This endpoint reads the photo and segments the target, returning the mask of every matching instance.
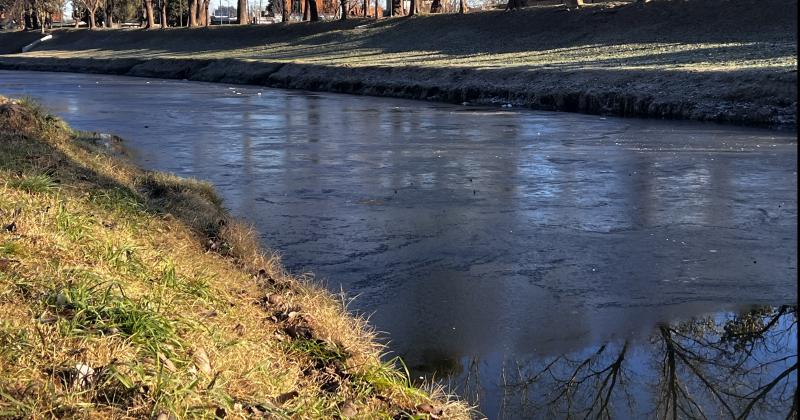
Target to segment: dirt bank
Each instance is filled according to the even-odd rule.
[[[768,0],[656,1],[645,4],[611,3],[590,5],[579,11],[567,11],[557,5],[540,5],[516,12],[482,12],[465,15],[437,15],[369,21],[361,20],[252,27],[217,27],[201,29],[78,31],[56,31],[54,40],[27,54],[0,55],[0,68],[13,69],[91,72],[211,81],[456,102],[510,104],[540,109],[629,116],[705,120],[756,125],[789,126],[796,125],[797,59],[796,34],[796,1]]]

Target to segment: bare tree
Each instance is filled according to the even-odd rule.
[[[209,6],[210,0],[198,0],[197,19],[197,25],[199,26],[206,27],[210,25],[209,12]]]
[[[421,0],[410,0],[410,5],[408,13],[408,16],[414,16],[420,13],[420,11],[419,4]]]
[[[146,20],[146,24],[145,29],[151,29],[155,27],[154,11],[153,0],[144,0],[145,12]]]
[[[188,8],[189,21],[188,23],[189,27],[198,27],[197,15],[198,15],[199,4],[198,0],[189,0],[189,10]]]
[[[319,10],[320,6],[316,0],[303,0],[303,21],[319,21]]]
[[[96,14],[97,10],[100,6],[103,0],[79,0],[75,2],[74,1],[73,5],[79,5],[79,10],[86,10],[88,15],[88,22],[87,20],[88,27],[91,31],[97,27],[96,22]]]
[[[524,6],[524,0],[508,0],[505,10],[515,10],[520,8]]]
[[[237,0],[237,22],[239,25],[248,24],[248,16],[247,9],[248,5],[247,0]]]

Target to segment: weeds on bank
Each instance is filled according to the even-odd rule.
[[[417,417],[419,403],[433,403],[455,419],[469,417],[464,405],[413,387],[397,361],[381,362],[378,347],[364,321],[348,316],[344,307],[323,290],[287,274],[276,257],[263,251],[253,230],[230,219],[221,206],[221,199],[208,183],[143,171],[107,154],[102,138],[73,131],[30,101],[12,103],[0,97],[0,417],[152,417],[162,414],[207,417],[226,415],[325,418],[351,413],[364,418]]]
[[[20,189],[30,193],[47,193],[53,190],[56,185],[50,177],[46,175],[34,175],[30,176],[26,176],[11,180],[7,183],[11,187]]]

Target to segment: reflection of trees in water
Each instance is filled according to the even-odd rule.
[[[664,356],[661,362],[661,374],[656,411],[660,417],[676,418],[680,417],[705,418],[723,416],[731,418],[746,418],[755,413],[776,415],[785,406],[787,419],[796,417],[796,404],[797,384],[790,377],[797,369],[797,354],[788,349],[796,339],[796,307],[783,306],[779,308],[759,308],[723,321],[706,320],[659,327],[660,343]]]
[[[704,318],[658,326],[644,347],[628,341],[620,343],[610,342],[582,352],[519,363],[505,363],[501,372],[500,385],[502,396],[499,417],[618,418],[639,417],[672,419],[683,418],[797,418],[797,306],[776,307],[761,307],[738,314]],[[466,378],[472,378],[472,382],[464,383],[468,396],[479,396],[478,363],[471,363]]]
[[[619,345],[612,343],[603,344],[593,351],[580,354],[562,355],[538,363],[534,366],[516,363],[511,371],[506,369],[504,373],[504,406],[512,412],[520,409],[553,417],[608,417],[612,401],[632,404],[632,397],[626,393],[629,381],[625,367],[625,359],[630,347],[627,341]],[[519,401],[512,401],[517,396]]]

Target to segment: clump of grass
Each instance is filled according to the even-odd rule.
[[[8,185],[13,188],[17,188],[30,193],[47,193],[55,189],[57,184],[47,175],[42,174],[38,175],[34,175],[22,176],[8,181]]]
[[[136,215],[145,209],[141,198],[136,196],[132,191],[124,188],[107,188],[109,189],[94,190],[90,192],[90,199],[92,203],[107,211],[118,212],[127,216]]]
[[[98,257],[100,260],[119,271],[130,275],[141,276],[145,275],[145,266],[138,254],[138,250],[136,246],[129,244],[119,244],[113,242],[104,244],[102,251]]]
[[[150,302],[145,301],[135,302],[124,295],[121,285],[110,282],[103,282],[92,284],[79,283],[70,284],[50,292],[46,301],[47,307],[54,312],[62,316],[65,335],[84,334],[119,334],[155,354],[173,354],[176,347],[184,347],[176,334],[177,329],[174,322],[167,319],[157,311]]]
[[[201,272],[197,273],[191,278],[183,278],[177,274],[175,264],[171,261],[166,261],[163,266],[160,277],[158,280],[159,285],[174,291],[178,291],[203,300],[203,301],[210,302],[215,300],[213,292],[209,286],[209,278],[207,274]]]
[[[0,244],[0,256],[5,256],[3,257],[10,256],[21,255],[23,249],[22,245],[17,242],[13,241],[6,241],[1,243]]]
[[[324,341],[316,339],[299,338],[288,342],[286,346],[288,351],[308,359],[314,367],[321,367],[345,363],[349,356],[347,352],[335,345],[332,345]]]

